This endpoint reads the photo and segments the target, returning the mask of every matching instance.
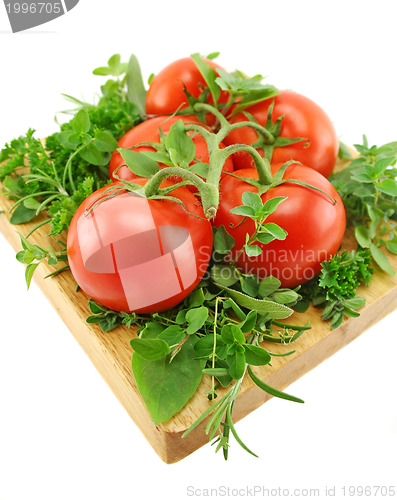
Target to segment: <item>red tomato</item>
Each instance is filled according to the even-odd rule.
[[[167,135],[172,125],[180,119],[186,122],[200,123],[195,116],[179,116],[165,117],[164,116],[149,119],[130,130],[119,140],[119,148],[130,148],[143,142],[149,142],[160,143],[159,127]],[[207,145],[205,139],[199,134],[193,135],[193,141],[196,147],[196,153],[195,158],[200,162],[209,163],[209,157]],[[125,163],[119,152],[115,151],[111,158],[109,166],[109,175],[112,180],[117,180],[113,176],[114,170]],[[137,177],[128,167],[125,166],[118,169],[116,174],[120,179],[129,180]],[[223,172],[233,172],[234,170],[232,158],[228,157],[223,167]],[[133,149],[136,151],[154,151],[154,148],[147,146],[140,146]],[[226,147],[221,143],[220,148]],[[161,163],[160,167],[165,167]],[[195,163],[194,160],[191,164]]]
[[[69,265],[75,279],[84,292],[98,302],[112,310],[142,313],[150,313],[164,311],[178,304],[196,287],[207,269],[212,249],[212,227],[209,221],[202,219],[204,215],[201,206],[197,206],[195,196],[186,188],[179,188],[171,193],[183,202],[187,211],[201,218],[190,215],[178,204],[170,200],[148,200],[124,189],[114,196],[106,199],[105,189],[120,186],[120,183],[114,183],[95,192],[84,201],[73,217],[68,234],[67,247]],[[148,179],[135,179],[136,184],[144,185]],[[170,182],[164,182],[161,187],[171,186]],[[101,197],[102,202],[95,204]],[[92,212],[86,211],[93,207]]]
[[[175,61],[161,70],[153,79],[146,95],[146,113],[149,115],[161,115],[172,114],[179,108],[186,108],[188,105],[184,87],[194,97],[197,99],[207,85],[195,63],[192,58],[187,57]],[[228,101],[229,95],[226,91],[221,91],[219,102],[224,103]],[[206,59],[204,60],[215,69],[221,67],[214,62]],[[207,102],[213,103],[211,95]]]
[[[281,124],[281,137],[292,138],[301,137],[308,140],[282,147],[275,148],[273,153],[272,162],[277,163],[283,163],[290,160],[295,160],[318,171],[326,177],[330,176],[335,164],[339,147],[339,141],[332,123],[327,114],[315,103],[306,97],[297,93],[289,91],[283,91],[276,96],[272,116],[273,121],[284,114]],[[226,145],[235,144],[253,144],[258,138],[258,134],[251,128],[246,127],[232,131],[224,140]],[[269,106],[274,99],[268,99],[246,109],[262,127],[266,124]],[[252,166],[252,157],[246,152],[240,152],[233,155],[234,169],[248,168]],[[244,121],[248,118],[241,114],[236,117],[235,122]],[[263,157],[263,148],[258,148],[259,151]]]
[[[298,179],[323,190],[338,202],[334,204],[326,195],[312,189],[291,183],[286,183],[271,189],[261,196],[262,202],[275,197],[287,197],[265,221],[275,223],[288,232],[286,240],[274,240],[268,244],[254,243],[262,249],[262,254],[256,257],[248,257],[243,250],[236,265],[246,274],[257,274],[260,279],[272,275],[279,279],[284,287],[293,288],[311,279],[321,271],[321,263],[337,252],[343,239],[346,225],[346,216],[342,201],[336,190],[326,178],[312,169],[298,164],[292,164],[287,169],[283,179]],[[253,235],[255,227],[253,220],[248,218],[243,222],[243,216],[231,214],[230,210],[234,207],[242,205],[242,196],[245,191],[257,192],[257,188],[236,177],[225,176],[221,182],[221,201],[214,224],[217,228],[222,224],[236,241],[232,256],[233,260],[246,243],[246,234]],[[239,177],[258,178],[257,171],[253,168],[238,170]],[[274,173],[282,165],[276,165],[271,167]]]

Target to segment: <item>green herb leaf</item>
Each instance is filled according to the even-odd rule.
[[[40,263],[34,263],[27,265],[25,272],[25,278],[27,286],[28,290],[29,289],[33,275],[39,264]]]
[[[388,259],[384,253],[375,245],[371,243],[370,247],[370,251],[372,256],[374,260],[382,270],[391,275],[395,275],[396,271],[395,270],[391,265]]]
[[[220,285],[225,287],[229,287],[236,283],[239,279],[239,275],[234,267],[224,264],[215,264],[211,269],[211,277],[213,281]]]
[[[140,338],[143,339],[156,339],[165,329],[165,328],[162,324],[154,322],[146,322],[144,327],[141,331],[140,334]]]
[[[191,308],[199,307],[200,306],[204,303],[205,299],[203,288],[197,288],[188,296],[189,306]]]
[[[158,335],[157,339],[164,341],[171,347],[178,345],[186,336],[186,332],[178,325],[173,325],[166,328]]]
[[[72,122],[72,126],[75,133],[77,134],[88,133],[91,125],[89,116],[86,110],[82,109],[82,110],[78,111],[75,116]]]
[[[281,281],[276,278],[276,277],[273,276],[269,276],[261,280],[259,285],[258,294],[262,297],[267,297],[277,290],[281,285]]]
[[[240,279],[240,283],[243,294],[244,293],[252,297],[256,297],[258,293],[259,285],[258,277],[255,275],[242,275]]]
[[[114,138],[112,134],[106,131],[99,131],[95,133],[95,138],[94,145],[97,147],[99,151],[103,152],[107,152],[111,153],[112,152],[118,148],[118,144],[116,140]]]
[[[187,328],[186,333],[190,335],[202,328],[208,317],[208,308],[204,306],[196,308],[190,309],[186,312],[185,318],[188,324]]]
[[[82,158],[90,164],[100,166],[98,165],[103,165],[106,161],[103,155],[96,145],[94,143],[90,143],[92,144],[89,144],[83,149],[79,153]]]
[[[396,255],[397,255],[397,237],[395,237],[391,240],[386,242],[385,245],[388,251],[393,254]]]
[[[274,319],[281,319],[289,317],[294,311],[288,307],[270,300],[262,299],[263,300],[256,299],[237,291],[226,287],[220,287],[225,289],[230,297],[232,297],[236,302],[242,306],[256,311],[260,314],[268,314],[268,316]]]
[[[118,151],[121,155],[127,166],[134,174],[140,177],[151,177],[160,170],[160,168],[156,161],[153,160],[144,154],[145,153],[122,148],[119,148]]]
[[[262,200],[258,193],[248,191],[243,193],[242,198],[243,205],[246,206],[250,207],[253,209],[254,213],[262,210],[263,206]]]
[[[167,342],[158,338],[154,339],[147,339],[137,338],[131,340],[130,343],[135,352],[144,359],[149,361],[158,360],[166,356],[170,352],[170,348]]]
[[[214,344],[214,334],[208,334],[198,340],[195,345],[195,349],[197,356],[204,357],[208,357],[213,354]],[[216,350],[218,354],[220,350],[224,348],[225,344],[220,334],[216,334]]]
[[[287,197],[275,197],[266,201],[264,205],[263,206],[263,212],[265,212],[269,214],[273,213],[278,207],[281,203],[287,199]]]
[[[393,197],[397,196],[397,184],[395,180],[390,178],[387,178],[382,181],[378,187],[379,190],[384,193],[388,195]]]
[[[255,216],[255,211],[252,207],[241,205],[243,206],[238,206],[231,209],[230,212],[236,215],[240,215],[246,217],[246,216],[251,217]]]
[[[303,399],[298,398],[283,392],[270,386],[257,377],[254,373],[250,367],[248,367],[248,372],[251,378],[257,386],[269,394],[273,396],[291,401],[300,403],[304,403]]]
[[[247,316],[245,320],[239,326],[242,332],[244,333],[248,333],[255,327],[257,320],[257,312],[255,311],[250,311]]]
[[[214,103],[216,105],[220,96],[220,88],[216,82],[217,75],[212,67],[208,63],[204,61],[198,53],[196,53],[191,55],[191,57],[195,63],[207,84],[213,97]]]
[[[250,245],[246,244],[244,247],[244,250],[248,257],[254,257],[258,256],[262,253],[262,249],[259,246],[255,245]]]
[[[238,350],[226,356],[226,361],[229,367],[229,373],[233,378],[237,380],[241,378],[244,374],[246,362],[245,357],[244,348],[242,352]]]
[[[80,135],[73,130],[67,130],[60,132],[57,137],[61,145],[67,149],[75,149],[80,143],[81,142]]]
[[[102,76],[106,76],[111,74],[111,71],[109,67],[101,66],[103,67],[99,67],[93,70],[93,74],[95,75]]]
[[[365,226],[361,225],[359,225],[355,227],[355,236],[357,241],[362,248],[369,248],[371,244],[371,239],[368,230]]]
[[[245,353],[245,357],[247,364],[257,366],[261,366],[269,364],[271,360],[271,355],[264,349],[262,347],[249,344],[244,344]]]
[[[221,333],[221,337],[223,341],[227,344],[229,344],[234,342],[243,343],[245,342],[245,337],[241,330],[238,326],[231,324],[227,324],[222,327]]]
[[[198,340],[196,336],[190,336],[170,364],[169,355],[160,359],[153,361],[146,360],[134,352],[132,358],[132,368],[138,389],[155,424],[168,420],[185,406],[188,401],[194,394],[202,378],[202,371],[206,363],[206,359],[197,359],[197,355],[194,349],[195,344]]]
[[[285,240],[288,234],[285,230],[276,224],[274,223],[266,223],[261,226],[261,232],[264,231],[268,233],[274,237],[276,239],[281,240]]]
[[[223,225],[222,225],[217,228],[213,228],[214,235],[213,242],[214,246],[214,250],[219,254],[225,255],[229,253],[234,246],[235,242],[233,237],[229,234]]]
[[[165,144],[167,151],[175,150],[176,153],[172,159],[177,165],[183,165],[188,166],[193,160],[195,156],[196,150],[194,143],[190,137],[186,133],[183,120],[179,120],[171,126],[170,130],[165,139]]]
[[[24,204],[25,203],[20,203],[13,212],[10,221],[11,224],[16,225],[29,222],[36,216],[36,209],[27,208]]]

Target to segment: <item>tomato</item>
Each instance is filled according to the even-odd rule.
[[[179,116],[165,117],[161,117],[151,118],[128,131],[119,141],[119,148],[130,148],[138,144],[145,142],[149,142],[160,143],[160,138],[159,127],[167,135],[172,125],[177,121],[181,119],[185,122],[189,122],[200,123],[195,116]],[[205,139],[199,134],[195,134],[192,139],[196,147],[196,151],[195,158],[200,162],[209,163],[209,158],[208,149]],[[109,175],[112,180],[117,180],[113,176],[114,170],[125,163],[119,152],[115,151],[111,158],[109,166]],[[137,177],[128,167],[124,166],[117,170],[116,174],[120,179],[129,180]],[[228,157],[223,167],[223,172],[232,172],[234,169],[232,158]],[[133,149],[136,151],[154,151],[154,148],[147,146],[140,146]],[[226,147],[221,143],[220,148]],[[165,167],[161,163],[160,167]]]
[[[175,61],[161,70],[152,80],[146,96],[146,113],[149,115],[163,115],[172,114],[179,108],[185,108],[188,106],[187,99],[184,88],[194,97],[197,99],[207,85],[204,79],[192,58],[187,57]],[[228,101],[229,95],[226,91],[221,91],[219,102],[224,103]],[[221,67],[214,62],[206,59],[205,60],[208,64],[215,69]],[[208,103],[213,104],[212,97],[209,95]]]
[[[304,96],[290,91],[283,91],[274,98],[274,108],[272,114],[273,123],[278,117],[284,115],[281,125],[281,137],[289,138],[302,137],[308,140],[286,146],[275,148],[273,153],[272,162],[277,163],[283,163],[290,160],[296,160],[316,170],[326,177],[330,176],[335,164],[339,147],[339,141],[332,123],[325,111],[311,100]],[[252,144],[258,139],[258,135],[252,128],[244,127],[233,131],[224,139],[225,145],[236,144]],[[266,124],[269,107],[273,101],[273,97],[256,104],[246,109],[262,127]],[[240,152],[233,155],[234,169],[248,168],[252,166],[252,158],[247,152]],[[243,114],[239,114],[233,122],[248,120]],[[263,148],[258,148],[259,151],[263,157]]]
[[[212,249],[212,226],[204,217],[202,207],[197,205],[196,197],[188,190],[182,187],[171,192],[172,196],[180,199],[191,216],[175,201],[146,199],[126,190],[119,191],[112,197],[107,197],[106,189],[121,186],[121,183],[114,183],[91,194],[82,204],[73,217],[68,234],[67,245],[68,261],[75,280],[86,294],[101,304],[113,310],[142,313],[150,313],[164,311],[178,304],[196,287],[207,269]],[[135,179],[136,184],[144,185],[148,179]],[[171,186],[166,180],[161,187]]]
[[[274,240],[268,244],[256,243],[262,250],[262,254],[256,257],[248,257],[243,250],[237,261],[237,267],[245,273],[258,275],[260,279],[272,275],[279,279],[284,287],[293,288],[311,279],[321,271],[321,263],[337,252],[343,239],[346,225],[346,217],[344,207],[340,197],[330,182],[323,176],[309,167],[292,163],[286,170],[283,179],[297,179],[305,182],[326,192],[333,199],[337,201],[336,205],[324,194],[309,188],[287,182],[271,189],[261,196],[262,202],[275,197],[287,197],[267,219],[265,223],[274,222],[289,233],[284,240]],[[220,194],[221,199],[214,225],[218,227],[223,224],[236,241],[231,258],[235,259],[246,242],[246,234],[253,235],[255,227],[251,219],[230,213],[231,208],[242,205],[242,196],[245,191],[257,192],[257,188],[236,177],[226,176],[221,182]],[[238,170],[239,176],[256,179],[258,175],[254,168]],[[282,165],[272,165],[273,174]]]

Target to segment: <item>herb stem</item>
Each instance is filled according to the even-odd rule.
[[[212,367],[214,370],[215,366],[216,346],[216,335],[217,329],[218,313],[218,309],[219,297],[216,297],[215,303],[214,324],[214,339],[212,357]],[[212,392],[211,390],[212,395],[212,399],[214,399],[215,389],[215,378],[216,377],[212,376]]]

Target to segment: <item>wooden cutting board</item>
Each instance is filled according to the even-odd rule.
[[[67,271],[48,279],[42,279],[54,269],[41,263],[33,277],[104,379],[160,457],[165,463],[176,463],[209,441],[204,431],[205,423],[182,439],[182,434],[211,404],[204,393],[210,389],[211,377],[204,376],[197,392],[184,408],[170,420],[155,426],[139,393],[131,369],[132,350],[129,341],[136,335],[134,330],[121,326],[106,334],[96,325],[87,324],[85,320],[90,313],[87,305],[88,297],[81,291],[75,292],[76,284],[71,273]],[[320,312],[312,307],[304,314],[296,313],[287,320],[292,324],[304,324],[309,321],[312,329],[306,332],[291,346],[271,343],[268,347],[272,352],[283,353],[295,348],[295,353],[287,357],[272,357],[272,366],[254,367],[255,373],[268,384],[278,389],[283,389],[326,359],[397,307],[397,276],[392,277],[376,269],[369,287],[361,287],[359,294],[367,299],[366,305],[360,312],[360,317],[346,319],[338,329],[331,330],[329,324],[321,320]],[[246,376],[232,414],[236,422],[257,408],[271,397],[256,386],[250,378]],[[33,227],[32,223],[15,226],[10,224],[8,211],[13,203],[0,194],[0,210],[5,210],[0,215],[0,229],[16,251],[22,249],[17,231],[24,235]],[[34,243],[47,247],[47,226],[35,231],[29,239]],[[390,255],[391,264],[397,271],[397,256]],[[346,248],[353,248],[347,235],[342,246]],[[336,168],[343,168],[343,164],[339,163]],[[220,396],[224,393],[218,390]]]

